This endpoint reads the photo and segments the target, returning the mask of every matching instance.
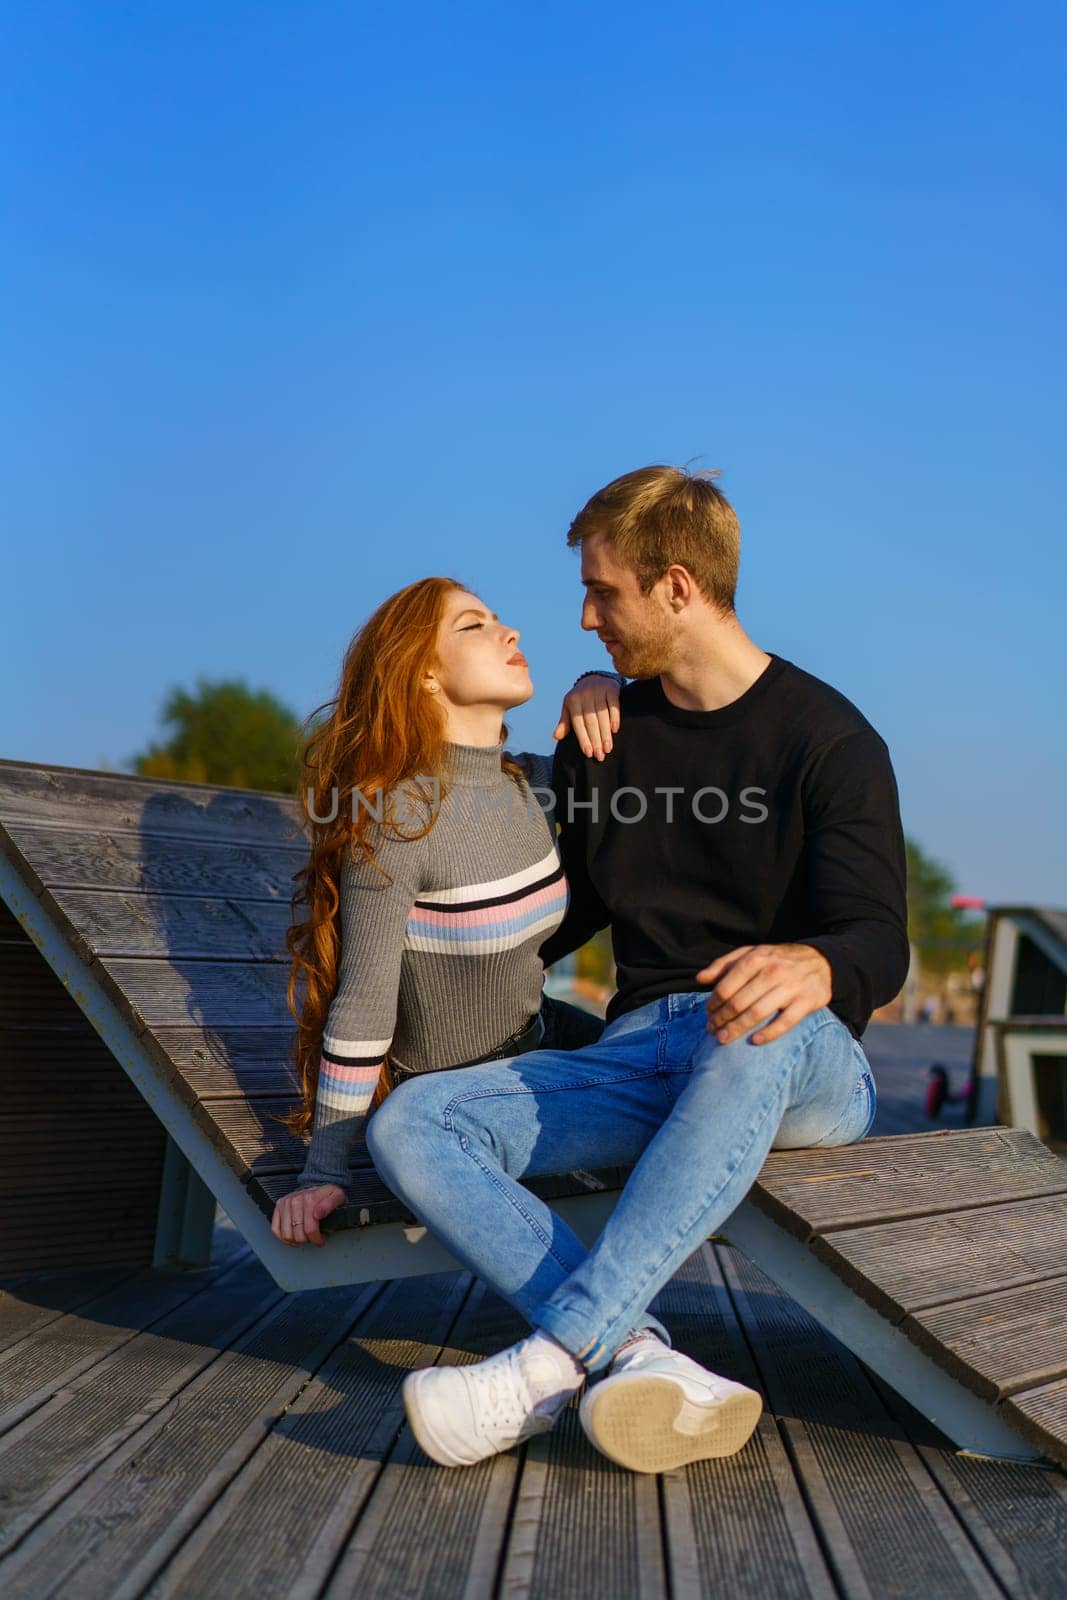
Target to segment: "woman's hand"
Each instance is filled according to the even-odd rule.
[[[324,1218],[347,1202],[346,1190],[334,1184],[325,1184],[297,1190],[281,1198],[276,1204],[271,1225],[272,1231],[281,1242],[295,1246],[309,1242],[321,1246],[326,1242],[319,1225]]]
[[[620,692],[619,684],[613,676],[592,673],[583,675],[564,698],[560,719],[552,733],[557,742],[573,729],[582,753],[602,761],[612,747],[612,734],[619,730],[621,719],[619,706]]]

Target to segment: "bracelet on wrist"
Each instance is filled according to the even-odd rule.
[[[609,670],[597,669],[591,669],[579,675],[571,686],[572,691],[585,676],[599,676],[611,678],[621,687],[625,686],[628,680],[621,674]]]

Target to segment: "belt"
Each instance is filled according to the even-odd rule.
[[[474,1059],[443,1068],[417,1069],[406,1066],[395,1060],[390,1061],[390,1071],[395,1081],[422,1075],[427,1071],[454,1070],[458,1067],[482,1064],[520,1054],[537,1048],[545,1035],[545,1022],[540,1010],[520,1029],[494,1049]]]

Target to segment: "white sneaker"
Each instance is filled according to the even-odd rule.
[[[567,1402],[584,1381],[584,1374],[576,1379],[563,1376],[559,1363],[544,1353],[528,1354],[528,1339],[485,1360],[463,1366],[431,1367],[412,1372],[403,1380],[402,1393],[408,1421],[422,1450],[444,1467],[470,1465],[550,1429]]]
[[[579,1408],[580,1421],[589,1440],[608,1458],[636,1472],[662,1473],[696,1460],[728,1456],[740,1450],[754,1431],[762,1410],[762,1398],[756,1391],[706,1369],[650,1334],[619,1351],[606,1376],[586,1389]]]

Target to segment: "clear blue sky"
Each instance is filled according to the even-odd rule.
[[[579,630],[578,562],[563,541],[572,514],[609,477],[654,460],[718,466],[743,523],[739,615],[755,641],[828,680],[855,701],[890,743],[907,830],[974,894],[1067,905],[1065,682],[1065,44],[1061,8],[981,4],[438,4],[200,3],[135,6],[98,2],[8,8],[0,136],[7,242],[0,274],[5,573],[2,756],[118,768],[153,737],[167,688],[235,674],[277,693],[302,716],[330,695],[346,641],[385,594],[429,571],[456,574],[522,630],[538,693],[511,721],[515,746],[547,748],[562,689],[603,650]]]

